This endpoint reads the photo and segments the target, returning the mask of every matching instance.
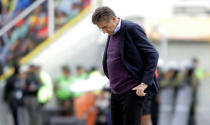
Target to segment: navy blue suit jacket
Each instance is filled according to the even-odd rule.
[[[134,77],[134,78],[138,80],[139,84],[144,83],[149,85],[148,90],[153,93],[151,94],[155,94],[158,92],[159,86],[155,75],[155,71],[156,69],[159,56],[157,51],[154,47],[149,41],[144,31],[139,25],[129,21],[123,20],[121,20],[121,27],[119,31],[117,32],[120,32],[120,48],[121,60],[123,64],[129,73],[130,72]],[[103,67],[105,75],[108,77],[107,64],[107,49],[110,37],[109,35],[107,42],[107,43],[104,54],[103,61]]]

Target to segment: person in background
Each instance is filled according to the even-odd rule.
[[[2,53],[5,46],[3,41],[0,37],[0,76],[3,72],[3,68],[2,57]]]
[[[76,71],[77,69],[77,78],[80,79],[84,80],[88,78],[88,74],[82,66],[77,66]]]
[[[62,72],[62,74],[57,78],[56,83],[55,92],[56,90],[56,95],[58,100],[58,104],[62,107],[64,106],[67,110],[66,110],[67,112],[62,113],[65,115],[72,115],[73,113],[73,94],[70,90],[69,88],[73,83],[75,79],[72,75],[71,72],[70,68],[67,66],[63,66],[61,70]]]
[[[98,110],[96,122],[96,125],[107,125],[108,123],[108,118],[107,116],[109,111],[110,101],[110,92],[104,89],[104,91],[103,89],[97,97],[96,100],[96,106]]]
[[[75,85],[78,81],[83,80],[87,80],[88,78],[88,74],[82,66],[77,66],[76,68],[76,72],[77,76],[75,78],[75,83],[74,81]],[[79,97],[85,93],[82,92],[74,92],[74,94],[73,94],[75,99]]]
[[[38,91],[40,87],[42,84],[42,83],[36,70],[36,66],[32,64],[32,65],[29,66],[27,73],[26,79],[26,83],[24,88],[25,92],[24,99],[24,103],[26,107],[29,114],[30,121],[30,125],[38,125],[42,124],[40,122],[39,114],[40,116],[40,106],[38,101],[37,98]]]
[[[95,125],[96,121],[97,111],[98,113],[96,106],[96,97],[94,93],[92,92],[87,92],[77,98],[76,99],[74,103],[74,107],[75,115],[76,119],[79,120],[85,121],[86,125]]]
[[[7,23],[11,21],[12,17],[13,17],[11,13],[10,14],[8,8],[2,8],[2,13],[0,15],[0,27],[2,27],[6,25]]]
[[[173,112],[174,108],[175,101],[176,103],[176,98],[177,92],[181,83],[182,83],[182,75],[177,67],[176,67],[172,65],[168,65],[170,66],[166,66],[164,71],[162,71],[160,81],[160,87],[161,89],[159,95],[159,114],[158,125],[169,125],[171,122],[171,118],[172,120],[174,116]]]
[[[195,77],[197,77],[197,79],[201,80],[204,76],[204,72],[202,68],[200,68],[199,64],[199,60],[197,58],[193,58],[192,60],[193,70],[194,68]]]
[[[11,110],[14,121],[14,125],[21,125],[19,124],[20,122],[18,114],[20,106],[24,105],[23,104],[23,87],[25,83],[25,73],[20,73],[19,70],[19,66],[20,65],[16,64],[14,66],[14,74],[10,77],[7,79],[6,84],[4,90],[3,96],[4,100],[8,103]]]
[[[173,116],[170,122],[171,124],[172,125],[187,125],[189,121],[190,115],[190,110],[192,105],[193,99],[193,86],[197,84],[198,83],[198,79],[195,76],[193,67],[190,61],[184,65],[184,69],[183,74],[181,80],[181,84],[179,86],[179,90],[178,88],[177,93],[175,99],[176,100],[174,104]]]
[[[57,9],[55,11],[55,30],[57,31],[59,29],[63,26],[64,26],[65,23],[66,25],[67,19],[66,14],[62,12]]]
[[[36,65],[36,72],[37,72],[42,84],[39,89],[38,92],[38,99],[39,103],[43,105],[45,104],[52,99],[53,95],[53,85],[51,76],[38,65],[37,67]]]
[[[197,97],[198,89],[202,79],[204,78],[204,73],[203,69],[199,67],[199,60],[197,58],[193,58],[192,61],[192,67],[194,79],[192,83],[195,83],[193,84],[192,85],[193,89],[192,96],[192,102],[190,112],[189,125],[194,125],[196,123],[195,118],[195,112],[197,111],[195,111],[197,103]],[[198,82],[195,82],[196,81]]]

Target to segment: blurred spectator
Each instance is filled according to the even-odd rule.
[[[19,67],[17,64],[13,67],[15,68],[14,74],[9,78],[7,80],[4,91],[4,100],[7,101],[10,107],[14,120],[14,124],[17,125],[21,125],[18,123],[20,123],[18,115],[19,113],[19,109],[21,105],[22,107],[23,103],[23,87],[25,83],[25,73],[19,73]]]
[[[107,125],[108,123],[107,124],[108,120],[108,116],[107,118],[109,109],[110,101],[110,92],[103,90],[97,97],[96,101],[96,105],[98,109],[98,112],[96,121],[96,125]]]
[[[7,55],[9,51],[9,44],[8,43],[3,41],[3,39],[0,39],[0,61],[2,65],[2,69],[6,63],[6,61]]]
[[[77,15],[79,14],[82,9],[80,8],[82,7],[81,3],[75,2],[74,2],[71,7],[70,11],[72,12],[68,14],[67,19],[68,21],[72,19]]]
[[[71,83],[72,85],[73,83],[75,78],[71,75],[71,71],[70,70],[67,66],[63,66],[62,69],[62,74],[57,78],[56,83],[56,94],[58,101],[59,106],[63,107],[63,106],[67,109],[67,113],[66,111],[65,115],[69,115],[72,114],[73,106],[73,94],[70,90]]]
[[[36,43],[32,41],[33,40],[29,37],[27,37],[26,40],[25,40],[23,45],[21,49],[22,49],[22,53],[24,53],[21,55],[25,55],[31,51],[35,48]]]
[[[39,103],[43,105],[50,101],[52,99],[53,93],[53,85],[51,76],[39,66],[36,66],[36,71],[40,79],[42,84],[41,85],[38,91],[38,99]]]
[[[41,85],[42,84],[36,69],[36,66],[34,65],[30,65],[27,73],[26,79],[26,83],[24,88],[25,92],[24,101],[26,107],[29,114],[30,121],[30,125],[39,125],[41,124],[40,117],[39,119],[40,115],[40,111],[39,104],[37,98],[37,94],[39,89]]]
[[[160,84],[161,90],[159,94],[160,98],[159,116],[158,121],[158,125],[170,125],[171,121],[174,116],[173,114],[174,106],[176,95],[176,89],[182,82],[182,76],[183,75],[179,74],[179,70],[172,66],[169,66],[167,70],[163,73],[163,76],[159,82],[160,82]]]
[[[4,45],[4,43],[2,39],[0,39],[0,54],[2,52]]]
[[[22,1],[18,0],[16,2],[16,6],[13,13],[15,16],[18,12],[19,14],[19,11],[21,11],[27,8],[30,4],[30,0],[20,0]]]
[[[190,65],[186,65],[184,71],[183,77],[181,83],[182,83],[177,92],[176,100],[174,108],[174,112],[172,122],[171,120],[171,125],[178,125],[176,124],[183,125],[187,125],[189,121],[190,112],[191,104],[192,106],[193,96],[193,86],[197,84],[198,80],[196,78],[194,74],[194,70],[191,64]]]
[[[101,72],[100,71],[96,69],[97,68],[93,66],[92,68],[91,66],[91,69],[89,71],[88,79],[91,80],[97,79],[102,76]],[[99,90],[95,90],[94,92],[96,95],[100,94],[101,90],[100,88]]]
[[[169,66],[165,73],[163,73],[162,77],[160,80],[161,89],[160,94],[160,104],[159,121],[159,125],[177,125],[177,124],[181,125],[185,125],[189,124],[191,125],[195,123],[194,116],[195,110],[194,112],[195,106],[196,94],[199,83],[199,78],[196,74],[196,68],[198,67],[197,60],[193,59],[192,64],[190,61],[184,63],[182,69],[180,70],[177,69]]]
[[[29,23],[28,28],[29,26],[27,36],[30,36],[31,38],[36,40],[36,36],[38,29],[38,17],[35,15],[33,15],[29,17],[28,22]]]
[[[42,41],[46,39],[48,36],[48,18],[46,17],[42,17],[40,20],[40,28],[37,33],[38,41]]]
[[[89,6],[87,5],[90,5],[91,1],[91,0],[79,0],[82,1],[83,5],[83,9]]]
[[[200,82],[204,77],[204,72],[199,66],[199,62],[197,58],[193,58],[192,61],[192,67],[191,71],[192,69],[191,73],[192,73],[191,75],[192,79],[191,77],[192,83],[191,81],[193,89],[192,96],[192,102],[190,106],[191,110],[190,108],[189,125],[191,125],[196,123],[195,120],[195,115],[196,111],[195,111],[197,104],[197,100],[198,102],[197,97],[198,90],[200,83]]]
[[[22,46],[22,41],[23,40],[19,39],[14,43],[16,44],[13,44],[10,48],[10,50],[8,54],[7,59],[8,64],[12,64],[14,62],[18,62],[19,60],[22,55],[22,48],[21,50]]]
[[[12,17],[13,17],[11,13],[10,15],[8,8],[2,8],[2,13],[0,15],[0,27],[2,27],[7,24],[7,23],[11,21]]]
[[[14,43],[18,40],[16,39],[24,38],[27,32],[28,32],[28,28],[26,23],[25,25],[25,21],[26,20],[22,19],[20,20],[16,23],[14,31],[13,30],[12,34],[9,44],[11,45],[16,44]]]
[[[55,12],[55,18],[56,16],[55,21],[55,27],[56,31],[64,25],[67,21],[66,14],[56,9]]]
[[[0,76],[3,72],[3,68],[2,59],[2,53],[4,46],[4,41],[3,43],[2,39],[0,39]]]
[[[196,77],[200,80],[204,77],[204,73],[203,68],[202,70],[199,66],[199,62],[197,58],[193,58],[192,61],[194,70],[196,70],[194,72]]]
[[[75,78],[75,82],[74,84],[76,84],[76,82],[80,81],[81,80],[86,80],[88,78],[88,74],[82,66],[77,66],[76,71],[77,77]],[[76,98],[84,94],[83,92],[74,92],[74,98]]]
[[[2,75],[4,71],[3,70],[3,65],[1,61],[0,62],[0,75]]]
[[[87,125],[95,125],[97,113],[97,109],[95,105],[95,97],[94,93],[90,92],[88,92],[84,94],[78,98],[75,99],[74,106],[75,115],[78,120],[85,120],[86,124]]]
[[[74,0],[63,0],[58,2],[60,2],[60,3],[58,7],[59,11],[60,11],[66,14],[67,16],[70,12],[70,9],[72,5],[72,3]],[[75,0],[76,1],[78,0]]]
[[[88,85],[88,86],[92,86],[92,89],[91,87],[87,90],[83,90],[88,92],[84,92],[80,95],[75,97],[77,98],[74,99],[74,107],[75,115],[78,120],[84,120],[86,121],[86,125],[95,125],[97,119],[97,124],[106,124],[107,122],[107,114],[109,106],[109,98],[108,93],[104,91],[98,90],[100,88],[94,88],[97,83],[99,82],[98,79],[100,79],[102,76],[100,72],[93,67],[92,67],[90,71],[89,72],[88,78],[87,80],[83,79],[84,80],[80,80],[84,82],[84,85],[86,81]],[[82,73],[79,67],[77,69],[77,73],[81,76]],[[73,84],[78,84],[76,83],[75,83]]]
[[[88,78],[88,75],[86,71],[85,73],[85,69],[81,66],[77,66],[76,71],[77,69],[77,79],[81,79],[84,80]]]
[[[181,77],[180,79],[181,75],[179,74],[179,70],[175,68],[171,68],[167,71],[166,72],[165,74],[164,72],[163,78],[160,82],[160,86],[162,90],[163,89],[169,87],[173,88],[178,87],[181,83],[180,81]]]
[[[0,1],[0,14],[2,14],[2,1]]]

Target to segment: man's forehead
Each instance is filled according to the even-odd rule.
[[[108,23],[108,22],[104,20],[105,21],[100,21],[97,25],[100,27],[106,26]]]

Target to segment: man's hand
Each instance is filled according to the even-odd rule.
[[[136,94],[139,96],[145,96],[147,94],[144,92],[148,86],[147,84],[141,83],[141,84],[133,88],[132,90],[136,90]]]

